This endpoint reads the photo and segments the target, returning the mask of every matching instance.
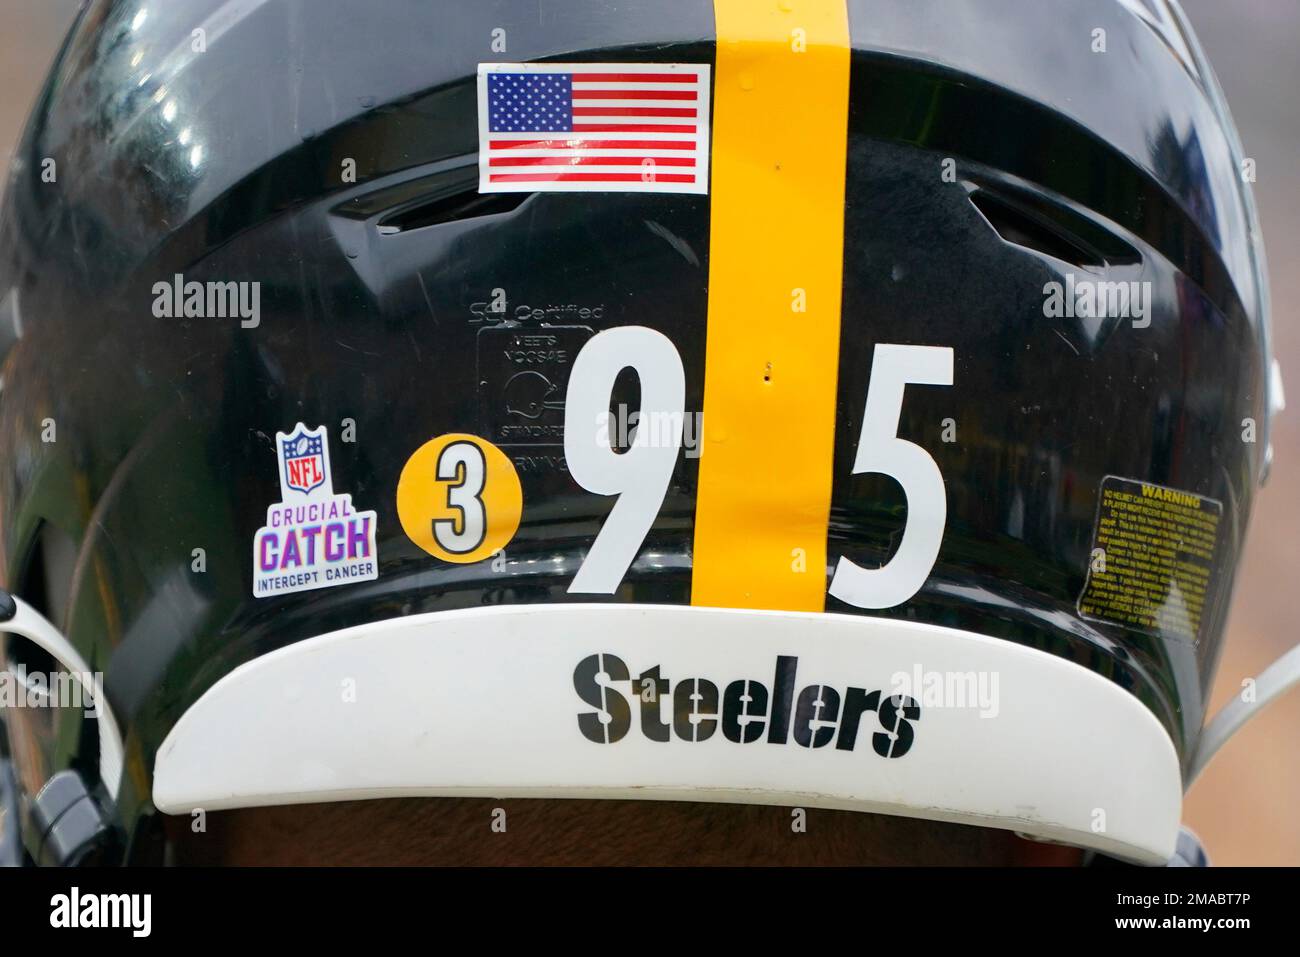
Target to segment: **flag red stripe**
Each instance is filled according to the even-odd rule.
[[[696,130],[696,125],[619,124],[583,123],[576,123],[572,125],[575,132],[619,132],[623,133],[646,132],[666,132],[684,134],[694,134]]]
[[[592,182],[624,182],[643,181],[643,176],[639,173],[558,173],[552,174],[530,173],[518,174],[490,174],[489,180],[496,182],[544,182],[567,181]],[[694,182],[696,177],[692,174],[652,174],[645,182]]]
[[[652,82],[675,83],[696,83],[699,77],[692,73],[573,73],[573,82]]]
[[[541,140],[499,140],[489,141],[489,149],[572,149],[581,150],[604,149],[681,150],[691,150],[697,148],[697,144],[693,141],[625,140],[602,140],[590,141],[555,139]]]
[[[648,160],[657,165],[682,167],[695,165],[694,158],[678,157],[638,156],[619,157],[615,156],[576,156],[574,157],[498,157],[490,159],[489,166],[531,166],[606,165],[639,165]]]
[[[694,100],[698,98],[696,91],[689,91],[667,90],[662,91],[652,90],[573,90],[572,95],[573,100],[588,99],[641,99],[664,100]]]
[[[574,107],[571,112],[575,116],[654,116],[677,117],[694,117],[698,114],[696,108],[684,107]]]

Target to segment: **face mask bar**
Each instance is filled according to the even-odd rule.
[[[92,672],[89,665],[68,639],[37,611],[25,602],[0,590],[0,631],[25,638],[52,656],[75,677],[94,704],[94,715],[97,719],[99,736],[100,779],[112,799],[116,801],[120,785],[123,762],[123,743],[118,724],[107,703],[99,678],[91,678]]]
[[[123,766],[123,744],[119,726],[108,705],[101,682],[71,642],[30,605],[0,589],[0,631],[26,639],[49,654],[76,679],[92,703],[99,737],[99,779],[111,800],[117,801]],[[107,830],[106,822],[78,773],[66,769],[53,775],[31,802],[29,814],[40,839],[39,857],[46,863],[75,863]],[[22,864],[23,851],[17,783],[10,762],[0,757],[0,866]]]
[[[1240,695],[1222,709],[1204,729],[1195,757],[1190,766],[1184,789],[1187,790],[1218,751],[1245,723],[1258,714],[1271,702],[1300,683],[1300,644],[1269,666],[1255,681],[1253,698],[1249,701]]]

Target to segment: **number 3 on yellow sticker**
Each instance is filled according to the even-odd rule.
[[[402,470],[397,489],[397,510],[403,529],[412,541],[432,556],[451,563],[468,564],[488,558],[512,540],[521,520],[522,492],[519,477],[510,459],[496,446],[481,437],[462,433],[449,433],[430,440],[413,453]]]

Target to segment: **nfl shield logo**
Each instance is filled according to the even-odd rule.
[[[328,478],[325,447],[325,429],[321,427],[313,433],[300,424],[292,435],[280,437],[280,449],[285,489],[307,494],[325,484]]]

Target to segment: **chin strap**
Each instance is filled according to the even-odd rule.
[[[1244,693],[1223,708],[1203,730],[1197,750],[1187,775],[1184,790],[1188,790],[1201,772],[1223,745],[1248,721],[1270,703],[1300,682],[1300,644],[1286,653],[1271,665],[1256,679],[1249,701]]]

